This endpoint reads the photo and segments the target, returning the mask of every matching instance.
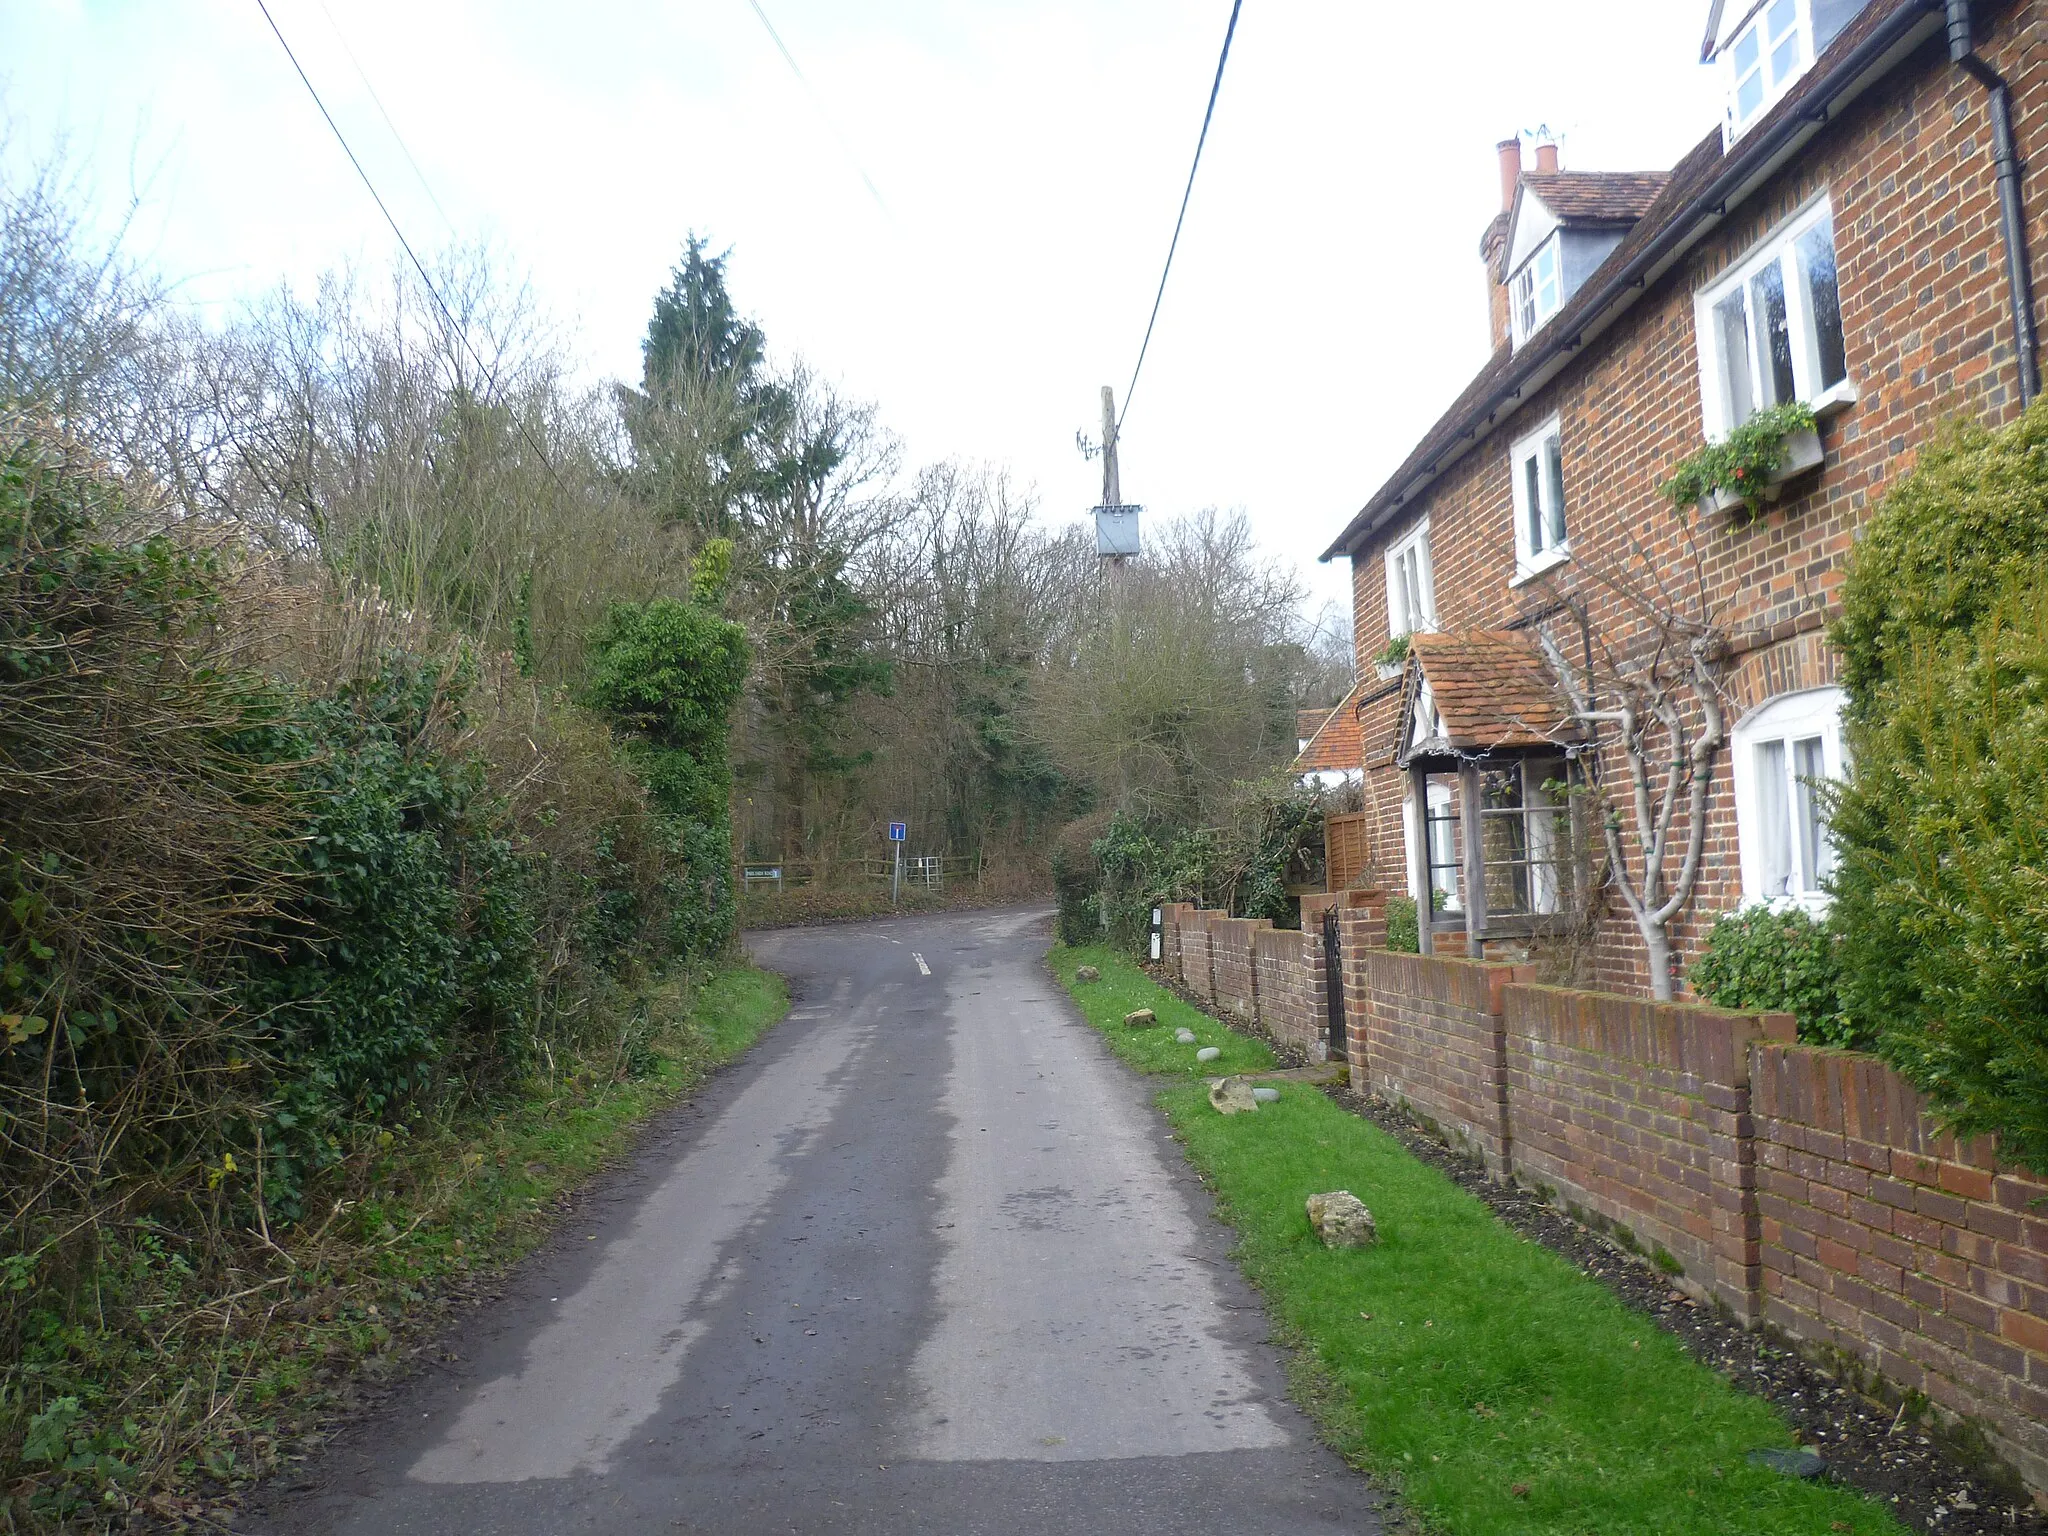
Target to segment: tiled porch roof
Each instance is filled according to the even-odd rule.
[[[1450,752],[1540,747],[1578,739],[1581,732],[1534,643],[1524,634],[1512,631],[1473,630],[1455,633],[1415,634],[1409,649],[1421,681],[1427,683],[1441,724],[1441,733],[1430,743]],[[1410,740],[1409,727],[1420,691],[1412,678],[1402,709],[1401,741]]]

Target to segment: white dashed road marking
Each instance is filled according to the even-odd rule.
[[[932,974],[930,969],[923,957],[920,953],[913,951],[912,956],[921,974],[928,977]]]

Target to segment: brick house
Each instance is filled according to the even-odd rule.
[[[1360,689],[1354,696],[1376,878],[1387,888],[1432,894],[1424,944],[1444,953],[1570,950],[1579,980],[1635,992],[1694,958],[1717,915],[1757,900],[1820,907],[1831,855],[1811,781],[1843,771],[1834,662],[1823,636],[1859,524],[1945,418],[2009,421],[2036,392],[2029,248],[2042,249],[2048,194],[2015,158],[2040,132],[2048,95],[2048,0],[1713,0],[1702,60],[1727,81],[1726,119],[1668,172],[1573,173],[1546,144],[1526,166],[1519,140],[1500,145],[1503,205],[1480,242],[1495,349],[1484,367],[1322,556],[1351,558]],[[1759,515],[1703,506],[1682,520],[1659,490],[1680,461],[1769,405],[1796,399],[1812,407],[1819,430],[1794,437]],[[1700,772],[1678,786],[1660,890],[1649,884],[1617,722],[1584,720],[1658,678]],[[1591,890],[1582,873],[1608,852],[1595,797],[1568,791],[1597,782],[1620,813],[1620,862],[1633,887]],[[1660,956],[1630,903],[1669,901],[1694,844],[1689,807],[1697,808],[1696,881],[1662,930],[1670,958]]]

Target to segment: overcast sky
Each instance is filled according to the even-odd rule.
[[[272,12],[415,246],[487,236],[527,272],[546,307],[570,322],[592,375],[635,376],[647,311],[692,228],[731,250],[730,285],[784,359],[799,353],[851,394],[875,400],[914,463],[950,456],[995,461],[1036,487],[1046,517],[1065,522],[1098,499],[1099,472],[1075,451],[1076,429],[1095,432],[1102,383],[1123,392],[1136,357],[1229,11],[1229,0],[761,0],[810,84],[800,85],[746,0],[271,0]],[[1171,283],[1123,437],[1123,494],[1156,513],[1243,507],[1269,551],[1299,563],[1315,593],[1342,596],[1346,574],[1314,559],[1485,358],[1485,313],[1477,241],[1498,200],[1495,141],[1546,124],[1561,133],[1567,169],[1665,169],[1717,121],[1717,80],[1696,62],[1707,0],[1465,0],[1421,6],[1374,0],[1247,0]],[[218,306],[347,261],[385,263],[396,246],[251,0],[0,0],[0,90],[17,158],[67,135],[111,206],[140,181],[147,194],[136,240],[198,306]]]

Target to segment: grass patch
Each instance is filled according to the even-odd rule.
[[[1887,1509],[1847,1489],[1798,1482],[1746,1462],[1748,1450],[1792,1447],[1791,1432],[1766,1403],[1741,1393],[1687,1355],[1679,1343],[1557,1255],[1501,1226],[1485,1205],[1409,1155],[1393,1138],[1306,1085],[1289,1084],[1256,1114],[1220,1117],[1207,1106],[1204,1080],[1223,1071],[1256,1071],[1272,1063],[1272,1053],[1169,995],[1113,949],[1054,947],[1052,968],[1122,1059],[1173,1078],[1157,1098],[1239,1234],[1237,1258],[1307,1362],[1303,1401],[1345,1456],[1399,1492],[1409,1509],[1454,1536],[1616,1535],[1900,1533]],[[1328,1252],[1311,1235],[1302,1206],[1309,1193],[1347,1187],[1373,1210],[1381,1240],[1372,1250]],[[1170,1031],[1182,1024],[1225,1051],[1218,1063],[1198,1069]],[[1160,1014],[1159,1030],[1127,1031],[1122,1014],[1145,1005]],[[1075,983],[1075,965],[1098,966],[1101,982]]]
[[[349,1403],[355,1381],[393,1375],[438,1329],[471,1275],[501,1268],[531,1251],[552,1228],[563,1195],[625,1149],[639,1124],[750,1047],[788,1008],[781,979],[747,966],[730,966],[690,982],[672,977],[606,1003],[611,1039],[601,1027],[574,1057],[557,1045],[524,1095],[484,1110],[425,1116],[381,1134],[319,1187],[304,1224],[274,1231],[275,1245],[206,1272],[189,1262],[172,1235],[141,1224],[109,1234],[91,1289],[97,1303],[89,1320],[52,1309],[34,1313],[18,1373],[45,1409],[10,1426],[0,1446],[0,1530],[120,1530],[133,1510],[206,1523],[221,1518],[231,1489],[301,1457],[324,1421]]]

